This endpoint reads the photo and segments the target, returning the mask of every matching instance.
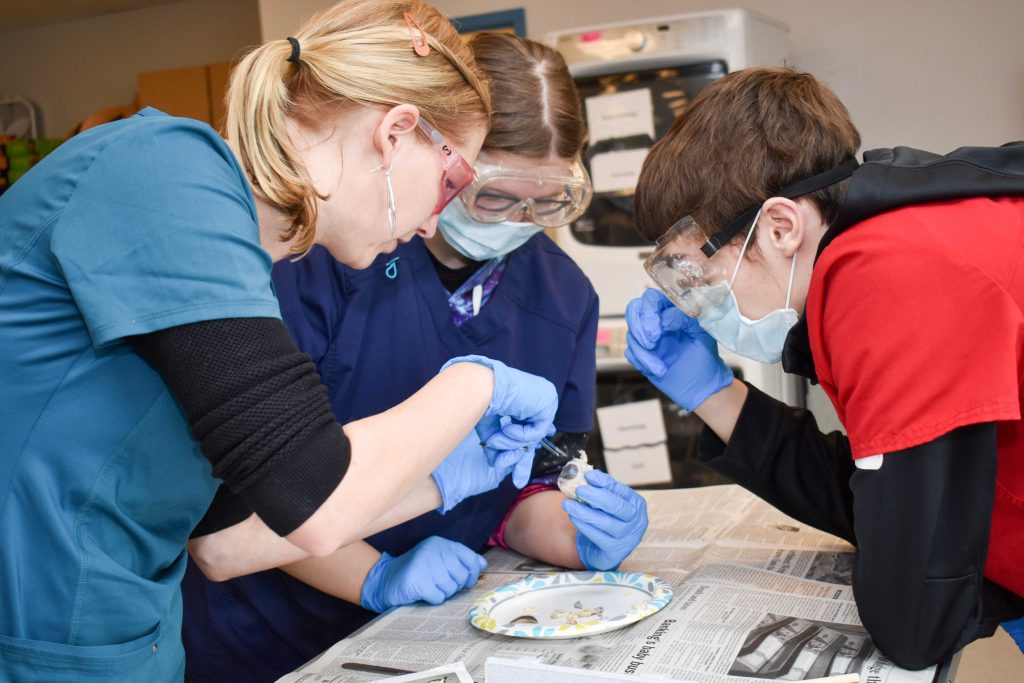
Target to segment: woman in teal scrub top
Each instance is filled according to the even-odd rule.
[[[394,409],[339,427],[309,357],[297,351],[282,323],[270,278],[271,263],[320,244],[343,263],[360,268],[415,235],[432,236],[439,211],[472,179],[468,168],[486,134],[489,96],[473,58],[443,16],[418,0],[347,0],[313,18],[295,37],[262,45],[243,60],[234,72],[229,98],[228,145],[207,125],[149,110],[75,136],[0,197],[0,622],[0,681],[170,681],[182,679],[180,583],[189,535],[203,535],[194,547],[200,565],[223,574],[329,552],[384,527],[494,486],[551,426],[557,402],[551,383],[477,356],[455,360],[419,392]],[[459,459],[432,480],[430,472],[453,450]],[[454,447],[468,439],[489,442],[488,452]],[[221,480],[229,486],[210,505]]]

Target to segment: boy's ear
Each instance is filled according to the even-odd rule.
[[[759,229],[767,231],[767,243],[778,250],[787,258],[791,258],[797,251],[805,238],[807,226],[796,202],[791,199],[780,197],[772,197],[764,202],[761,212],[763,220],[759,221]]]

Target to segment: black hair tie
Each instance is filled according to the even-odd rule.
[[[287,38],[291,46],[291,53],[287,60],[289,62],[298,64],[300,60],[300,46],[298,40],[292,36]]]

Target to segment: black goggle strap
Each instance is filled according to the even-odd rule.
[[[792,184],[771,195],[773,196],[794,199],[837,183],[851,176],[860,165],[856,158],[851,158],[839,165],[819,174]],[[713,255],[751,224],[762,205],[758,204],[752,207],[726,225],[724,229],[707,239],[701,247],[701,251],[709,258]]]

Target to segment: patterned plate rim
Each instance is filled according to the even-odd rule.
[[[515,637],[532,638],[554,638],[581,637],[616,629],[636,622],[659,611],[673,599],[673,588],[663,579],[648,573],[609,571],[591,572],[563,572],[540,575],[532,575],[506,584],[482,596],[473,602],[468,614],[468,620],[473,626],[486,632]],[[602,619],[573,625],[567,624],[556,626],[511,626],[499,624],[489,616],[492,609],[497,605],[520,594],[554,585],[575,585],[592,583],[628,585],[638,589],[650,596],[647,601],[634,606],[624,614],[608,619]]]

